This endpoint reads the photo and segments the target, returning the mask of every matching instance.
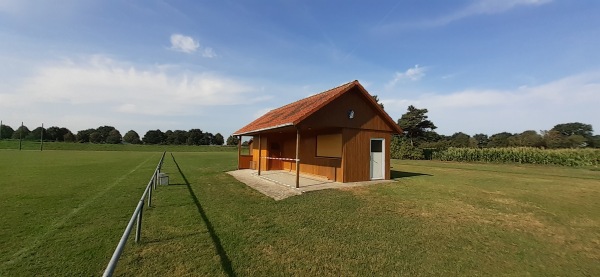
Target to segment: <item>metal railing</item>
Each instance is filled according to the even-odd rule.
[[[152,192],[154,190],[156,190],[156,186],[158,182],[159,175],[163,162],[166,151],[163,152],[160,160],[151,178],[146,187],[140,200],[119,242],[104,272],[103,276],[112,276],[116,267],[118,261],[122,253],[128,238],[132,230],[134,224],[137,220],[136,229],[136,235],[135,240],[137,244],[140,241],[141,235],[142,220],[144,201],[148,195],[147,204],[149,208],[151,206]]]

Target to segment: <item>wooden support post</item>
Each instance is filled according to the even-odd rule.
[[[240,136],[242,135],[238,136],[238,171],[241,167],[240,165],[241,159],[241,150],[242,136]]]
[[[258,139],[259,137],[258,144],[259,144],[258,151],[259,151],[258,156],[258,174],[260,177],[261,173],[261,155],[262,149],[261,136],[259,133]]]
[[[300,167],[299,152],[300,134],[299,128],[298,130],[297,128],[296,146],[296,188],[299,188],[299,173]]]

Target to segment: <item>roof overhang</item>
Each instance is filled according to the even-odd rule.
[[[290,126],[294,126],[294,124],[292,123],[286,123],[282,124],[265,128],[258,129],[242,133],[235,133],[232,135],[237,136],[243,136],[247,135],[248,136],[257,134],[265,132],[272,131],[276,129],[278,129]]]

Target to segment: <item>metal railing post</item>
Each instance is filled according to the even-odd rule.
[[[141,208],[137,217],[136,233],[135,242],[138,244],[141,238],[142,219],[143,211],[143,205],[142,203]]]
[[[134,212],[128,223],[122,236],[102,276],[112,276],[122,253],[128,238],[131,233],[134,224],[136,224],[136,231],[135,242],[139,243],[141,239],[141,235],[144,201],[148,196],[148,207],[151,207],[152,190],[155,190],[157,185],[159,173],[163,163],[166,150],[162,155],[160,160],[154,172],[152,177],[148,183],[141,198],[138,203]]]
[[[148,193],[149,191],[148,199],[147,203],[149,208],[151,207],[152,197],[152,190],[153,192],[152,186],[149,186],[149,190]]]

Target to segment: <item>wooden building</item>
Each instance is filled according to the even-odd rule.
[[[337,87],[270,111],[234,133],[241,140],[241,136],[253,136],[249,155],[242,155],[239,150],[238,169],[256,169],[259,173],[269,170],[287,170],[296,172],[296,188],[299,184],[299,173],[322,176],[337,182],[351,182],[384,179],[390,179],[390,149],[391,135],[403,132],[394,121],[376,102],[357,80]]]

